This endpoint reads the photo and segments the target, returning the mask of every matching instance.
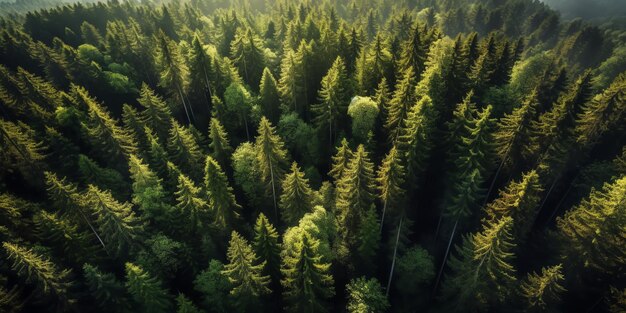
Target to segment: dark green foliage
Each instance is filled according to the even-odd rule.
[[[352,280],[346,287],[348,294],[348,299],[347,310],[351,313],[359,313],[364,312],[379,313],[386,312],[389,307],[389,303],[386,297],[383,293],[383,289],[382,287],[376,278],[367,279],[364,277],[359,277],[359,278]]]
[[[212,311],[220,313],[228,312],[228,298],[227,296],[231,287],[230,283],[227,277],[222,273],[224,266],[219,260],[211,260],[207,269],[197,275],[194,281],[194,289],[202,294],[203,302],[203,307],[210,309]]]
[[[83,268],[84,276],[91,295],[96,301],[97,306],[102,310],[113,310],[119,312],[126,312],[130,310],[130,304],[126,290],[123,284],[117,280],[113,274],[101,272],[99,269],[87,263],[84,263]]]
[[[170,312],[172,306],[168,292],[162,287],[162,283],[157,279],[140,267],[131,263],[126,263],[125,267],[126,279],[125,286],[128,292],[138,306],[137,308],[139,312],[164,312]]]

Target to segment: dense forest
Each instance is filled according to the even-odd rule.
[[[23,1],[29,11],[0,18],[0,312],[9,312],[453,312],[626,312],[626,27],[564,19],[539,0],[302,0],[196,0],[78,3],[50,8]]]

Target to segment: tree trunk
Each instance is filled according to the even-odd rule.
[[[402,216],[399,222],[396,239],[394,249],[389,277],[386,290],[386,297],[388,297],[394,271],[397,252],[397,251],[402,224],[403,218]]]
[[[451,234],[449,240],[444,256],[444,258],[440,267],[433,291],[433,296],[435,296],[441,277],[444,268],[448,257],[450,248],[458,225],[458,218],[455,223]]]

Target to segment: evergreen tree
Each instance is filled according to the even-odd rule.
[[[412,67],[418,77],[424,69],[424,63],[426,59],[428,50],[428,46],[424,39],[422,39],[422,35],[423,27],[422,29],[419,24],[412,28],[410,37],[404,42],[398,66],[398,70],[404,72],[410,67]]]
[[[276,133],[275,129],[269,121],[263,116],[259,125],[255,146],[257,151],[257,158],[261,171],[261,176],[264,183],[271,189],[274,205],[275,215],[275,219],[278,220],[277,201],[277,196],[279,192],[277,185],[282,181],[287,163],[287,151],[285,150],[283,141]]]
[[[196,307],[191,300],[190,300],[181,293],[176,299],[177,305],[177,313],[199,313],[203,312]]]
[[[212,309],[210,311],[221,313],[229,312],[227,307],[228,301],[228,295],[230,288],[230,283],[226,276],[222,274],[224,266],[220,261],[214,259],[210,261],[207,269],[198,274],[194,280],[194,290],[198,291],[203,297],[203,307]]]
[[[392,209],[392,213],[397,214],[400,209],[398,207],[402,202],[404,191],[402,187],[404,182],[404,168],[402,165],[402,160],[395,145],[384,158],[379,168],[376,180],[378,184],[378,188],[380,192],[379,196],[383,204],[381,220],[380,224],[382,229],[386,213],[388,208]]]
[[[272,123],[277,123],[280,115],[280,95],[277,82],[270,70],[266,67],[263,71],[260,83],[259,90],[259,103],[261,110],[262,115],[267,117]]]
[[[223,229],[233,228],[235,226],[235,222],[239,217],[239,211],[241,207],[236,201],[233,191],[228,182],[227,176],[222,170],[218,163],[212,158],[209,155],[206,159],[205,168],[205,176],[204,181],[206,194],[208,199],[208,204],[212,211],[215,219],[215,223]]]
[[[156,278],[152,276],[142,268],[132,263],[126,263],[125,265],[126,281],[125,286],[128,292],[139,306],[137,311],[146,313],[151,312],[170,312],[172,306],[169,293],[162,287],[162,283]]]
[[[266,261],[260,262],[253,249],[244,238],[233,230],[227,254],[229,263],[224,266],[223,274],[226,275],[229,281],[233,285],[229,295],[234,299],[235,306],[242,312],[246,312],[259,304],[259,297],[270,293],[271,291],[268,287],[270,280],[269,276],[262,275],[266,265]]]
[[[515,270],[511,263],[514,256],[511,251],[515,246],[512,241],[511,231],[514,220],[510,217],[505,217],[497,221],[484,224],[482,231],[465,237],[461,246],[457,246],[457,252],[458,256],[454,256],[450,259],[448,264],[452,270],[452,274],[444,281],[443,297],[449,300],[450,309],[454,311],[482,311],[496,305],[502,304],[510,293],[512,285],[516,280],[515,275]]]
[[[222,167],[226,167],[229,163],[230,156],[232,153],[232,148],[229,141],[227,132],[217,118],[211,118],[210,122],[209,131],[210,147],[212,151],[211,156],[220,163]]]
[[[281,269],[284,278],[281,282],[285,290],[283,293],[287,305],[286,309],[291,312],[325,312],[326,308],[323,301],[334,295],[333,278],[330,273],[330,264],[322,262],[321,257],[318,251],[319,241],[313,238],[308,233],[302,233],[300,238],[291,248],[283,252],[284,254]]]
[[[58,248],[58,253],[71,263],[76,263],[78,264],[95,259],[98,252],[92,244],[89,234],[79,230],[77,226],[61,216],[55,213],[49,213],[43,210],[33,217],[37,235],[45,242],[51,243],[54,248]]]
[[[283,104],[286,108],[282,110],[283,112],[288,111],[293,111],[300,114],[301,109],[306,103],[306,89],[302,72],[300,69],[300,63],[295,52],[292,50],[286,50],[281,61],[281,71],[278,88]]]
[[[112,310],[118,312],[125,312],[130,310],[130,305],[124,285],[117,280],[113,274],[101,272],[99,269],[87,263],[84,263],[83,268],[84,276],[86,280],[89,292],[96,301],[96,305],[102,310]]]
[[[174,163],[181,167],[182,170],[195,178],[201,170],[203,157],[199,144],[191,133],[190,129],[179,124],[179,123],[172,119],[171,123],[172,125],[169,132],[169,138],[167,146],[170,155]]]
[[[329,131],[329,143],[332,145],[337,129],[339,123],[345,115],[347,109],[350,96],[350,88],[348,79],[346,73],[344,62],[340,57],[337,57],[332,66],[324,77],[321,82],[321,88],[319,91],[319,103],[313,105],[311,109],[315,115],[314,122],[318,128],[322,129],[323,127],[327,126]]]
[[[348,146],[348,142],[344,137],[341,142],[341,146],[337,146],[337,152],[332,158],[332,166],[329,174],[334,180],[337,185],[342,177],[344,173],[347,168],[349,161],[353,158],[353,153]]]
[[[287,225],[295,225],[301,219],[303,215],[312,211],[313,207],[314,194],[312,189],[309,186],[308,180],[300,169],[297,163],[293,161],[291,168],[291,172],[286,175],[282,183],[282,192],[279,204],[282,210],[282,218]]]
[[[537,105],[536,92],[528,96],[521,106],[516,108],[509,114],[500,119],[497,125],[497,129],[493,134],[496,152],[501,163],[500,167],[507,165],[508,169],[514,166],[520,166],[520,163],[523,159],[525,149],[527,149],[530,136],[530,124],[535,115],[535,109]]]
[[[254,228],[255,237],[252,243],[254,251],[259,258],[266,263],[265,270],[265,274],[268,274],[274,282],[277,282],[280,277],[280,252],[279,235],[274,227],[263,213],[260,213],[256,221]]]
[[[167,138],[168,131],[171,127],[171,119],[172,117],[170,109],[160,96],[157,95],[147,84],[143,83],[140,92],[140,97],[136,101],[145,109],[140,112],[142,121],[149,127],[156,132],[159,138],[163,139]]]
[[[3,242],[2,245],[6,254],[7,260],[11,263],[11,268],[17,275],[28,283],[34,285],[38,294],[44,296],[50,296],[57,301],[59,301],[61,306],[71,306],[75,301],[69,293],[72,283],[69,279],[71,272],[69,269],[60,269],[51,261],[45,255],[11,242]]]
[[[200,229],[204,228],[204,222],[208,219],[210,207],[207,202],[202,198],[202,190],[200,187],[196,187],[193,181],[188,177],[181,173],[178,178],[178,188],[174,195],[175,195],[177,203],[176,204],[176,208],[178,212],[183,218],[187,227],[192,234]]]
[[[542,311],[560,300],[560,294],[566,291],[560,284],[564,281],[564,277],[562,273],[562,265],[561,264],[542,268],[541,273],[529,273],[525,280],[521,283],[520,290],[522,296],[526,301],[525,305],[528,310],[535,311]]]
[[[369,209],[365,211],[363,216],[361,218],[361,224],[358,236],[359,243],[357,248],[358,260],[359,260],[358,265],[362,272],[373,274],[375,272],[376,266],[374,260],[380,244],[381,235],[380,233],[379,218],[374,205],[371,205]]]
[[[356,279],[353,279],[346,287],[348,298],[347,310],[351,313],[379,313],[386,312],[390,307],[389,302],[383,292],[383,288],[376,278],[368,279],[364,277],[360,277]]]
[[[388,107],[385,109],[387,113],[385,125],[388,135],[388,141],[394,144],[401,134],[401,130],[406,126],[404,123],[407,119],[411,107],[416,103],[415,88],[415,73],[413,67],[409,67],[404,71],[401,79],[397,83],[393,96],[389,102]]]
[[[189,82],[190,98],[194,101],[198,102],[203,101],[210,107],[211,103],[211,99],[215,88],[213,85],[212,80],[215,74],[211,58],[207,53],[198,33],[195,33],[191,45],[191,49],[189,59],[189,66],[192,70],[189,75]]]
[[[262,42],[253,34],[251,29],[249,27],[247,30],[238,32],[231,44],[231,55],[234,63],[238,68],[240,73],[243,77],[245,82],[250,86],[256,86],[260,81],[263,70],[265,67],[265,57],[263,50]]]
[[[128,195],[128,186],[119,172],[109,168],[104,168],[100,166],[94,161],[88,157],[82,154],[78,155],[78,169],[83,182],[93,184],[101,188],[111,190],[116,195]]]
[[[132,199],[133,204],[137,205],[143,218],[154,223],[156,228],[166,225],[172,217],[172,209],[167,203],[166,195],[160,180],[154,172],[138,157],[131,155],[129,159],[129,170],[131,178],[133,182],[132,187],[133,194]]]
[[[168,154],[164,147],[162,145],[159,137],[149,128],[147,127],[143,129],[147,139],[148,147],[147,151],[145,152],[147,155],[147,160],[151,168],[154,168],[154,170],[158,175],[158,176],[163,178],[166,177],[167,172]]]
[[[159,85],[169,91],[176,101],[182,104],[188,121],[190,125],[195,118],[192,107],[186,100],[186,92],[189,82],[188,78],[189,74],[189,70],[181,54],[178,46],[161,30],[157,33],[157,44],[156,57],[158,68],[161,73],[160,76]]]

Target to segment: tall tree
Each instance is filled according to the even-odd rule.
[[[348,142],[344,137],[341,142],[341,145],[337,147],[337,152],[332,158],[332,164],[331,169],[328,174],[333,178],[336,184],[338,184],[340,179],[343,177],[344,172],[353,156],[353,152],[348,145]]]
[[[261,171],[261,176],[263,181],[271,190],[274,206],[275,221],[278,221],[277,196],[280,192],[278,188],[278,184],[283,178],[287,164],[287,151],[285,150],[283,141],[276,133],[275,129],[266,117],[262,117],[259,126],[255,145],[257,152],[257,158]]]
[[[531,311],[541,312],[553,305],[560,300],[560,295],[566,291],[561,285],[565,278],[562,273],[562,265],[559,264],[554,266],[542,268],[541,273],[529,273],[520,286],[520,292],[522,296],[526,301],[526,308]]]
[[[190,230],[192,234],[196,234],[198,230],[205,228],[205,222],[208,218],[210,208],[207,202],[203,198],[203,192],[201,188],[196,186],[194,182],[188,177],[181,173],[178,178],[178,190],[175,192],[177,213],[182,215],[182,221],[187,227],[180,227],[181,229]]]
[[[348,300],[347,309],[349,313],[362,313],[366,312],[371,313],[379,313],[386,312],[390,307],[389,302],[385,295],[384,296],[383,288],[375,277],[368,279],[364,277],[360,277],[352,280],[346,287]]]
[[[260,81],[263,70],[265,67],[265,58],[262,41],[255,36],[252,32],[252,29],[248,28],[248,29],[239,31],[231,43],[231,55],[235,65],[239,68],[239,72],[243,77],[245,82],[250,86],[256,87]]]
[[[153,171],[138,157],[131,155],[129,159],[129,170],[131,178],[133,182],[132,187],[132,200],[133,204],[137,205],[143,218],[155,224],[154,227],[159,228],[168,224],[172,217],[171,207],[167,202],[166,194],[162,186],[161,181]]]
[[[315,115],[314,122],[320,129],[327,126],[329,131],[329,144],[332,145],[339,123],[345,115],[349,102],[351,96],[349,83],[346,73],[344,62],[341,57],[337,57],[333,64],[321,81],[321,88],[318,94],[319,102],[313,105],[311,109]]]
[[[142,121],[149,127],[157,133],[159,138],[163,139],[167,138],[168,131],[171,127],[171,121],[172,115],[169,107],[162,98],[155,93],[147,84],[143,83],[140,92],[140,97],[136,101],[145,109],[140,112]]]
[[[385,124],[388,136],[389,143],[395,143],[398,139],[404,126],[404,123],[407,119],[408,114],[412,106],[416,103],[415,88],[415,73],[413,67],[409,67],[403,72],[402,77],[396,84],[395,90],[393,96],[389,102],[386,110],[387,114]]]
[[[157,46],[156,54],[157,63],[160,73],[159,85],[168,90],[177,101],[182,104],[188,121],[190,125],[195,118],[191,104],[186,101],[186,92],[189,82],[189,70],[184,60],[177,44],[160,29],[156,36]]]
[[[198,102],[201,101],[205,102],[210,109],[212,95],[213,95],[215,88],[212,81],[214,78],[214,70],[211,57],[208,54],[203,43],[202,42],[198,33],[195,33],[191,45],[191,49],[189,59],[189,66],[192,70],[189,75],[189,82],[190,98]]]
[[[273,123],[277,123],[280,115],[280,93],[278,88],[278,84],[271,71],[267,68],[268,67],[264,68],[260,83],[259,90],[259,104],[261,107],[261,113],[269,119]]]
[[[274,227],[263,213],[260,213],[256,221],[254,228],[254,239],[252,243],[255,253],[261,260],[266,262],[265,270],[265,274],[269,275],[276,284],[280,278],[280,250],[279,237],[278,233]]]
[[[236,201],[232,188],[229,184],[226,174],[222,170],[218,163],[212,158],[208,156],[205,163],[205,171],[204,184],[209,206],[213,212],[213,216],[217,225],[224,229],[227,229],[235,227],[235,222],[239,217],[239,211],[241,207]]]
[[[198,143],[189,128],[185,127],[181,125],[173,119],[171,121],[172,126],[169,131],[169,136],[167,145],[168,151],[174,163],[181,167],[184,172],[195,178],[201,171],[203,158],[202,151]]]
[[[287,225],[295,225],[301,219],[303,215],[312,211],[313,207],[314,195],[313,191],[309,186],[308,180],[300,169],[297,163],[293,161],[291,168],[291,172],[286,175],[282,183],[282,192],[279,205],[282,210],[282,218]]]
[[[119,282],[113,274],[103,272],[90,264],[86,263],[83,266],[84,276],[86,280],[89,292],[96,301],[96,305],[102,310],[113,310],[118,312],[122,312],[130,310],[130,304],[126,290],[121,282]]]
[[[209,128],[209,134],[211,153],[212,157],[220,163],[222,167],[226,167],[229,163],[230,156],[232,153],[232,148],[229,141],[227,132],[217,118],[211,118]]]
[[[404,174],[405,174],[401,156],[398,151],[398,149],[394,146],[384,158],[379,168],[376,180],[377,180],[379,192],[379,196],[383,204],[380,226],[382,231],[383,225],[387,208],[391,209],[392,213],[396,214],[401,210],[397,206],[402,203],[402,198],[404,195],[403,182],[404,184]]]
[[[162,283],[139,266],[131,263],[126,263],[125,266],[126,280],[125,285],[128,292],[133,298],[135,302],[139,305],[138,310],[145,313],[152,312],[161,313],[170,312],[172,305],[169,293],[162,287]]]

